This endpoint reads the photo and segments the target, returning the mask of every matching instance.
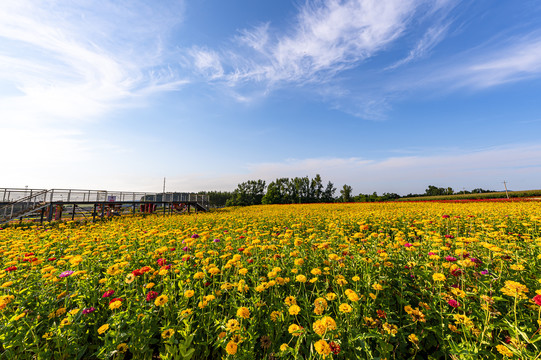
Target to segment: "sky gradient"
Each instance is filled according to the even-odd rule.
[[[239,182],[257,178],[269,182],[279,177],[321,176],[339,187],[349,183],[355,193],[422,193],[430,185],[470,190],[476,188],[502,190],[504,179],[512,190],[541,189],[541,3],[537,1],[368,0],[348,1],[251,1],[247,0],[149,1],[42,1],[4,0],[0,9],[0,139],[4,155],[0,163],[0,187],[67,188],[143,191],[161,191],[165,176],[167,191],[233,190]]]

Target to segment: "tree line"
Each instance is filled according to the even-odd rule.
[[[318,174],[313,178],[306,177],[284,178],[278,178],[267,185],[265,180],[250,180],[240,183],[234,191],[203,191],[198,193],[208,195],[210,204],[214,207],[235,206],[245,206],[265,204],[323,203],[342,202],[376,202],[397,200],[402,197],[414,197],[461,194],[485,193],[494,191],[479,188],[469,191],[463,190],[457,193],[450,187],[445,188],[429,185],[423,194],[410,194],[403,196],[393,193],[385,193],[378,195],[376,191],[371,194],[359,194],[354,197],[352,187],[345,183],[339,191],[339,196],[335,194],[337,190],[332,182],[328,181],[325,185],[320,175]]]

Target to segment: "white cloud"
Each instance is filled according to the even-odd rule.
[[[541,36],[537,33],[536,36],[530,36],[520,39],[513,39],[513,41],[502,49],[497,50],[480,57],[459,71],[462,71],[467,79],[463,80],[466,84],[481,88],[494,86],[507,83],[541,76]]]
[[[426,88],[430,89],[435,88],[445,91],[455,91],[467,88],[475,90],[480,90],[520,81],[524,81],[541,77],[541,33],[535,32],[526,35],[509,37],[498,36],[474,48],[463,51],[452,56],[447,59],[413,69],[409,73],[394,77],[392,84],[388,88],[398,91]]]
[[[223,76],[224,71],[220,62],[219,55],[215,51],[198,48],[193,48],[190,53],[194,60],[195,67],[202,75],[206,76],[212,80]]]
[[[295,22],[280,34],[269,22],[249,30],[244,28],[235,39],[240,46],[247,47],[250,51],[244,54],[242,47],[234,51],[216,53],[202,52],[195,48],[193,57],[196,68],[215,69],[230,69],[222,74],[221,71],[210,71],[209,78],[227,80],[230,85],[241,85],[247,82],[263,82],[269,86],[284,82],[303,83],[316,83],[327,80],[338,73],[356,66],[366,59],[383,50],[402,35],[414,16],[422,9],[430,13],[441,7],[447,6],[448,1],[432,2],[421,0],[390,0],[386,1],[366,0],[332,0],[309,2],[300,8]],[[443,26],[429,31],[412,56],[420,56],[442,38],[445,33]]]
[[[205,174],[195,174],[168,180],[180,188],[194,190],[233,190],[238,183],[251,179],[265,179],[267,183],[281,177],[314,176],[319,173],[325,182],[330,180],[338,187],[345,183],[353,186],[355,193],[394,192],[401,194],[413,193],[422,193],[428,185],[451,186],[456,190],[482,188],[496,190],[503,188],[502,180],[506,180],[511,189],[518,190],[539,188],[538,180],[541,176],[541,145],[523,145],[519,144],[500,147],[467,151],[463,150],[451,151],[428,151],[432,155],[398,156],[375,160],[355,157],[349,158],[331,158],[291,159],[278,162],[266,163],[248,164],[245,172],[225,175]]]
[[[419,58],[425,57],[429,51],[431,51],[435,46],[441,42],[447,33],[450,23],[442,25],[438,25],[430,27],[424,35],[418,42],[415,47],[411,50],[407,56],[394,64],[388,67],[388,69],[394,69],[398,67],[406,64]]]
[[[134,98],[178,86],[184,82],[174,72],[162,65],[163,57],[160,40],[168,30],[174,20],[174,13],[166,22],[161,13],[161,8],[154,9],[138,2],[125,4],[103,1],[99,4],[79,2],[70,6],[64,2],[58,1],[36,3],[32,1],[12,1],[6,0],[0,9],[0,85],[16,88],[17,92],[3,97],[0,104],[0,121],[37,124],[50,121],[71,123],[98,116]],[[147,8],[148,13],[139,13],[140,7]]]

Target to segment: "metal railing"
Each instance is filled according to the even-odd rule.
[[[26,212],[41,206],[46,203],[47,196],[48,190],[32,190],[28,192],[32,195],[20,198],[1,207],[0,208],[0,221],[4,221],[15,217]]]
[[[95,190],[65,189],[32,189],[0,188],[0,194],[2,194],[2,204],[0,204],[0,223],[19,217],[28,212],[52,203],[70,203],[74,204],[89,203],[104,203],[108,202],[125,203],[139,203],[143,202],[164,203],[195,203],[204,210],[208,210],[209,206],[209,202],[208,195],[195,194],[191,193],[179,193],[175,192],[169,193],[127,192],[117,191]]]
[[[26,197],[31,196],[36,193],[41,192],[48,189],[39,189],[17,188],[0,188],[0,203],[6,204],[14,202]]]

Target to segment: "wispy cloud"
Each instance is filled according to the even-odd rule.
[[[473,48],[461,51],[443,60],[434,61],[421,67],[410,68],[408,72],[394,77],[392,85],[387,88],[397,91],[432,89],[436,88],[440,91],[449,92],[457,91],[465,88],[478,91],[520,81],[541,78],[541,35],[538,31],[524,35],[508,36],[499,35]]]
[[[46,121],[75,120],[79,121],[97,116],[108,110],[136,97],[180,85],[184,81],[163,63],[163,50],[160,43],[172,24],[182,17],[179,9],[165,17],[159,5],[150,7],[141,2],[124,3],[101,1],[98,7],[94,2],[78,2],[68,6],[65,2],[57,1],[48,2],[14,1],[6,0],[0,9],[0,85],[10,86],[18,91],[2,98],[0,106],[9,116],[0,116],[0,121],[41,123]],[[143,7],[149,12],[140,12]]]
[[[519,39],[509,39],[508,43],[501,48],[480,56],[468,65],[458,71],[463,73],[465,77],[464,84],[482,88],[490,87],[531,78],[538,78],[541,74],[541,34],[536,33]]]
[[[394,69],[420,58],[425,57],[429,51],[433,49],[436,45],[440,43],[446,35],[450,25],[449,23],[442,25],[437,25],[429,28],[422,38],[418,41],[416,45],[409,53],[406,57],[398,61],[392,65],[386,69]]]
[[[263,24],[252,29],[243,29],[235,39],[240,47],[234,52],[230,51],[212,54],[212,69],[227,69],[220,78],[232,85],[241,85],[247,82],[263,82],[269,86],[281,83],[316,83],[327,80],[338,73],[352,68],[383,50],[402,35],[416,12],[446,5],[447,1],[433,2],[406,0],[375,1],[369,0],[333,0],[310,2],[299,8],[299,12],[291,27],[280,33],[268,23]],[[426,38],[420,43],[412,56],[418,56],[425,52],[444,36],[445,30],[441,27],[428,32]],[[200,68],[201,59],[208,57],[208,51],[194,48],[193,55],[195,66]],[[250,50],[249,56],[241,56],[243,46]],[[209,78],[217,80],[216,72],[212,72]]]

